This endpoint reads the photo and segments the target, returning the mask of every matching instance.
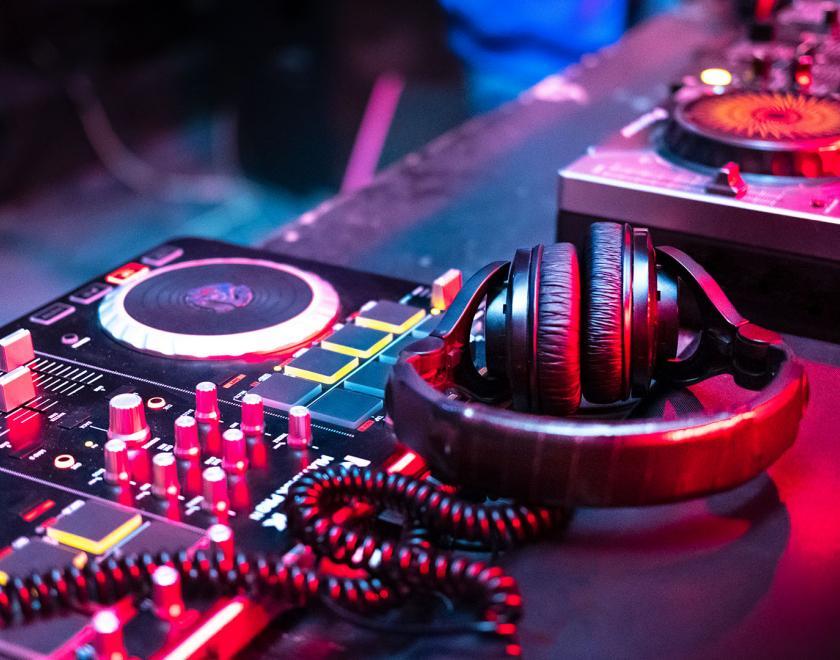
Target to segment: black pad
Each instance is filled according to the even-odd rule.
[[[584,256],[585,266],[583,334],[582,382],[584,398],[593,403],[611,403],[627,398],[629,385],[625,373],[623,310],[624,306],[623,275],[624,226],[618,223],[598,222],[591,225]]]
[[[564,243],[544,246],[540,269],[537,318],[536,377],[537,392],[533,400],[537,401],[541,413],[557,415],[567,415],[577,410],[581,398],[580,374],[580,278],[577,254],[573,244]]]

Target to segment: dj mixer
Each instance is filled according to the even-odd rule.
[[[293,548],[282,506],[291,485],[308,472],[331,466],[382,466],[411,473],[415,456],[400,451],[384,422],[383,397],[389,370],[403,346],[429,333],[438,320],[429,286],[291,259],[207,240],[183,239],[167,243],[0,328],[0,586],[12,578],[72,565],[78,568],[145,551],[235,547],[242,551],[285,552]],[[249,641],[281,607],[278,600],[208,598],[183,604],[176,596],[170,605],[177,612],[164,614],[152,599],[123,615],[118,653],[139,657],[231,656]],[[92,608],[6,628],[0,634],[0,655],[15,657],[87,657],[108,643],[110,619],[94,621]]]

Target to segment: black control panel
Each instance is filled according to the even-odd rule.
[[[384,421],[383,401],[386,378],[402,347],[432,331],[438,317],[427,286],[274,255],[208,240],[180,239],[140,255],[0,329],[0,582],[70,563],[80,566],[135,552],[211,547],[232,535],[238,550],[278,552],[292,549],[282,508],[289,486],[308,471],[335,465],[409,467],[413,455],[400,452]],[[277,604],[241,602],[234,615],[217,601],[184,604],[195,616],[189,625],[166,627],[153,605],[121,617],[125,652],[132,657],[164,656],[195,648],[224,656],[236,651],[265,625]],[[55,617],[0,632],[0,655],[74,657],[78,648],[101,648],[103,632],[92,624],[93,610]],[[220,610],[230,617],[223,627],[210,631]],[[219,632],[239,625],[236,645]]]

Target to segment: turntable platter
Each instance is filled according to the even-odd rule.
[[[840,147],[840,104],[837,100],[791,92],[741,91],[702,96],[677,107],[664,137],[668,151],[682,159],[713,167],[720,167],[735,161],[743,172],[779,176],[824,177],[840,175],[840,159],[837,154]]]
[[[323,332],[339,313],[339,296],[329,283],[313,274],[285,264],[264,260],[241,258],[216,258],[184,262],[159,269],[116,289],[103,299],[99,309],[99,319],[102,326],[114,339],[144,352],[178,358],[231,358],[287,352]]]

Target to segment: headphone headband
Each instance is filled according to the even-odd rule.
[[[738,384],[760,391],[751,400],[717,412],[695,414],[675,420],[641,419],[613,422],[564,419],[510,411],[475,402],[455,401],[439,391],[459,382],[485,400],[498,391],[498,382],[479,375],[466,349],[473,317],[481,300],[508,275],[508,262],[491,263],[470,279],[433,334],[403,351],[388,384],[386,402],[398,439],[420,453],[442,479],[473,488],[494,484],[492,494],[531,502],[597,506],[628,506],[660,503],[709,494],[743,484],[769,466],[793,443],[807,398],[807,384],[803,368],[778,335],[743,320],[705,269],[674,247],[657,249],[658,261],[692,289],[710,321],[694,353],[688,359],[668,361],[663,370],[665,380],[685,385],[726,370],[733,374]]]

